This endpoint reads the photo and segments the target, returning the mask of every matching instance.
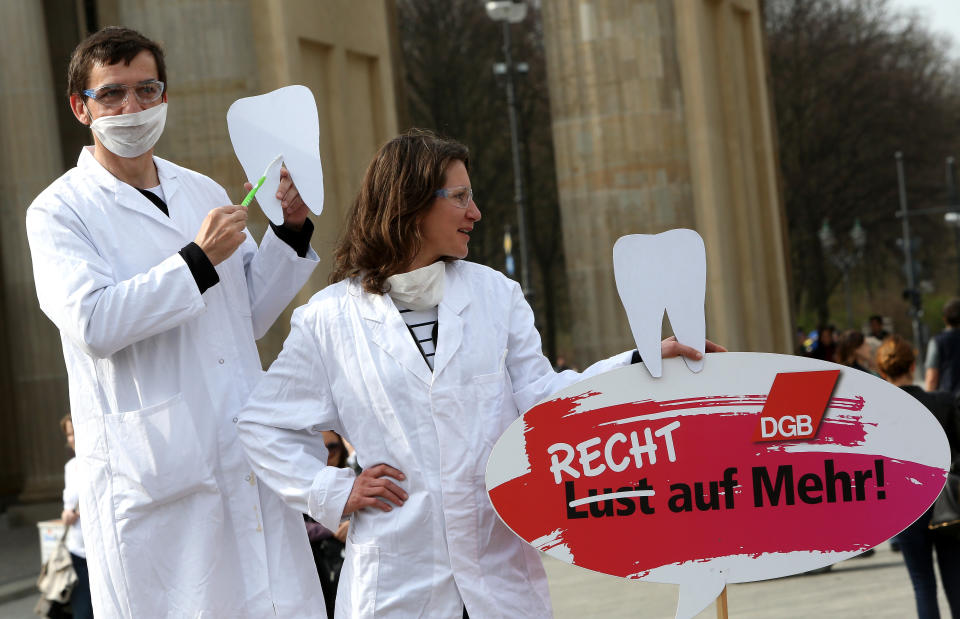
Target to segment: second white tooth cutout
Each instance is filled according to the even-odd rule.
[[[688,229],[674,229],[655,235],[637,234],[624,236],[618,239],[613,248],[613,263],[616,286],[627,315],[633,337],[645,365],[652,377],[659,378],[662,374],[661,335],[664,312],[668,315],[677,341],[705,353],[705,315],[706,259],[703,239],[696,231]],[[691,371],[698,372],[703,368],[704,359],[694,360],[684,357],[684,362]]]

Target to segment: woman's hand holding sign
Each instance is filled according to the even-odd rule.
[[[405,480],[405,476],[401,471],[386,464],[379,464],[365,470],[357,476],[343,511],[344,516],[364,508],[373,507],[386,511],[392,511],[391,502],[401,507],[409,496],[405,491],[386,477],[391,477],[399,481]]]
[[[663,359],[681,356],[695,360],[702,358],[702,354],[697,349],[680,343],[675,336],[671,336],[661,341],[661,354]],[[726,348],[707,339],[705,350],[708,353],[721,352],[727,352]]]

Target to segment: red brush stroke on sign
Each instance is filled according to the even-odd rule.
[[[648,415],[679,410],[689,410],[701,408],[730,407],[746,406],[751,407],[763,407],[766,403],[767,395],[740,395],[738,396],[712,396],[660,401],[646,400],[622,404],[618,410],[627,411],[634,416]],[[827,408],[847,410],[858,412],[864,408],[865,400],[860,396],[853,398],[831,398],[827,404]],[[562,416],[582,414],[578,405],[580,401],[599,394],[594,392],[589,392],[580,395],[564,399],[572,405]],[[608,423],[624,423],[629,419],[619,419]]]
[[[541,540],[541,550],[564,544],[576,565],[623,577],[641,577],[656,567],[734,555],[758,556],[764,553],[854,551],[872,547],[916,518],[937,494],[945,473],[940,469],[872,454],[798,450],[814,445],[842,448],[862,445],[870,427],[855,414],[827,413],[816,439],[799,443],[750,443],[760,411],[710,411],[710,407],[762,407],[762,396],[730,396],[695,398],[671,402],[644,401],[580,412],[580,403],[592,394],[546,402],[525,414],[525,448],[531,471],[490,490],[491,501],[502,518],[519,536],[528,541]],[[607,460],[602,455],[608,439],[616,433],[656,431],[673,422],[681,424],[671,432],[676,461],[670,462],[662,436],[656,440],[655,465],[645,456],[639,469],[632,458],[626,468],[618,473],[608,468],[593,478],[582,473],[575,479],[563,471],[558,485],[547,449],[559,441],[573,445],[598,436],[600,458],[591,462],[594,469]],[[595,513],[626,511],[624,500],[634,501],[633,514],[595,517],[589,504],[577,506],[576,512],[589,514],[584,518],[569,518],[567,481],[577,499],[636,486],[653,488],[655,495],[646,499],[649,513],[642,513],[639,498],[593,502]],[[670,497],[682,493],[680,483],[694,491],[701,482],[701,505],[716,505],[718,509],[670,511]],[[763,475],[773,484],[781,470],[792,474],[792,503],[787,500],[785,479],[776,506],[764,488]],[[849,483],[840,475],[833,485],[836,501],[828,502],[826,489],[812,490],[814,478],[826,479],[828,459],[834,472],[850,474]],[[726,469],[734,468],[733,507],[719,485],[713,503],[710,483],[723,480]],[[832,400],[829,407],[856,412],[864,407],[862,398]],[[627,442],[612,441],[611,457],[618,465],[629,455]],[[862,500],[854,500],[857,470],[861,477]],[[877,460],[883,464],[883,487],[877,487]],[[802,502],[799,487],[803,483],[807,499],[823,498],[819,503]],[[851,501],[843,502],[844,485],[850,490]]]

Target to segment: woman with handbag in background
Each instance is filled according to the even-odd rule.
[[[65,464],[63,500],[64,508],[61,517],[65,526],[70,528],[66,534],[65,543],[70,554],[77,580],[70,598],[70,605],[74,619],[93,619],[93,614],[86,558],[80,520],[77,469],[78,463],[75,456]],[[71,415],[67,414],[59,422],[71,452],[75,449],[74,435]]]
[[[930,524],[934,505],[929,510],[897,536],[914,590],[919,619],[939,619],[940,615],[937,600],[937,588],[932,556],[936,550],[937,563],[952,617],[960,619],[960,535],[953,528],[958,525],[930,530]],[[877,367],[883,378],[892,384],[900,387],[927,407],[940,423],[948,439],[951,454],[952,470],[956,470],[960,445],[960,413],[955,396],[946,392],[927,392],[914,384],[915,356],[911,345],[897,334],[886,339],[877,351]]]

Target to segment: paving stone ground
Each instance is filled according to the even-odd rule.
[[[814,575],[802,575],[761,582],[732,585],[728,590],[729,619],[816,619],[839,618],[905,619],[916,617],[912,588],[901,556],[884,542],[871,557],[852,559],[836,564],[830,572]],[[544,562],[550,582],[556,619],[579,618],[673,618],[676,609],[677,586],[623,580],[588,571],[545,557]],[[717,616],[715,606],[711,606],[698,615],[698,619],[713,619]],[[949,610],[941,589],[940,596],[941,616],[949,616]]]
[[[728,590],[729,619],[826,619],[831,618],[907,619],[916,616],[912,591],[901,555],[890,550],[889,544],[882,544],[872,557],[842,562],[825,574],[796,576],[763,582],[733,585]],[[623,580],[588,571],[545,557],[544,561],[550,581],[556,619],[673,618],[676,606],[677,590],[675,586]],[[0,619],[31,619],[36,596],[28,581],[36,575],[39,552],[35,530],[22,529],[13,534],[0,532],[0,575],[8,577],[7,584],[21,583],[18,594],[0,599]],[[715,619],[715,606],[709,606],[697,619]],[[943,616],[950,615],[941,591],[940,609]]]

